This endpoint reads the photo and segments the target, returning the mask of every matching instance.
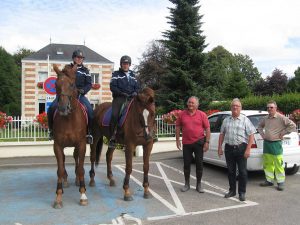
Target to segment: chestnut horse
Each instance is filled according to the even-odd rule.
[[[126,172],[123,185],[124,193],[124,200],[127,201],[133,200],[129,190],[129,181],[132,170],[132,164],[133,154],[137,145],[143,145],[143,159],[144,167],[143,165],[144,177],[143,183],[144,191],[144,198],[150,198],[148,177],[149,165],[149,160],[153,144],[153,138],[155,127],[155,115],[154,92],[151,88],[145,88],[136,96],[135,96],[127,113],[127,117],[122,127],[118,127],[116,142],[125,145],[126,168]],[[95,186],[94,175],[95,177],[94,164],[98,164],[100,155],[102,150],[103,140],[103,135],[109,139],[110,139],[109,128],[108,126],[103,126],[102,121],[105,113],[111,105],[111,103],[107,102],[99,105],[94,112],[93,132],[94,142],[91,146],[91,157],[90,186]],[[107,177],[110,182],[110,186],[115,186],[115,182],[113,176],[111,163],[113,155],[114,149],[108,148],[106,155],[107,171]]]
[[[56,198],[53,205],[54,208],[62,208],[63,204],[62,205],[63,183],[65,188],[67,185],[67,173],[65,167],[65,162],[64,147],[75,147],[74,152],[76,180],[80,185],[79,190],[81,195],[80,200],[80,205],[88,205],[88,200],[85,193],[86,191],[84,179],[84,162],[86,150],[86,138],[87,124],[86,117],[82,109],[78,99],[78,93],[75,82],[77,66],[66,66],[61,72],[55,64],[54,66],[54,70],[57,74],[56,87],[56,91],[58,102],[57,112],[55,114],[53,123],[54,143],[54,152],[56,157],[58,169],[57,172],[58,179],[57,181]]]

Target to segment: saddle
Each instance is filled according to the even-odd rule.
[[[126,120],[128,113],[129,110],[133,101],[133,98],[128,104],[124,104],[120,112],[120,114],[118,120],[118,127],[122,127],[124,123]],[[106,111],[103,118],[102,122],[102,126],[108,127],[110,124],[110,122],[112,114],[112,107],[110,106]]]
[[[77,99],[79,106],[80,104],[80,109],[81,109],[83,113],[85,118],[86,124],[88,124],[88,118],[87,109],[84,104],[83,104]],[[55,118],[58,112],[58,111],[57,107],[56,107],[54,112],[52,120],[54,121]]]

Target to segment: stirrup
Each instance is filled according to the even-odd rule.
[[[116,143],[115,139],[110,139],[109,143],[108,144],[108,148],[110,148],[114,149],[116,145]]]
[[[49,140],[53,140],[54,138],[53,131],[51,130],[49,130],[48,134],[48,138]]]
[[[93,136],[89,134],[87,135],[86,136],[86,140],[88,144],[93,144]]]

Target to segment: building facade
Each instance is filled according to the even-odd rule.
[[[50,103],[54,100],[55,96],[47,94],[43,87],[44,81],[48,78],[53,76],[56,77],[56,73],[53,69],[53,65],[56,64],[61,70],[66,65],[72,63],[72,54],[74,50],[80,49],[83,53],[85,58],[83,63],[90,71],[93,87],[86,96],[89,100],[93,107],[103,102],[112,101],[112,97],[109,85],[114,66],[114,63],[100,55],[94,51],[83,45],[57,44],[49,44],[35,53],[22,59],[22,116],[27,117],[33,117],[41,113],[46,111]]]

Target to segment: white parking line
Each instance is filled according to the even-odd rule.
[[[181,214],[179,215],[185,214],[185,211],[182,204],[175,191],[170,181],[162,168],[160,163],[158,162],[156,162],[156,164],[159,170],[166,185],[173,199],[178,210],[176,213],[177,214]]]
[[[236,198],[230,198],[228,199],[238,203],[238,205],[229,206],[206,210],[191,212],[186,212],[172,185],[172,183],[183,185],[183,183],[172,180],[168,178],[163,168],[164,167],[168,168],[180,174],[183,174],[183,172],[173,167],[163,163],[159,162],[155,162],[156,165],[161,175],[159,176],[149,173],[149,176],[164,180],[165,183],[176,206],[174,206],[155,192],[150,188],[149,189],[150,193],[159,201],[163,204],[170,210],[175,214],[166,215],[162,216],[148,217],[147,220],[159,220],[172,218],[190,215],[193,215],[209,213],[227,210],[246,207],[258,205],[258,203],[252,201],[246,200],[248,201],[241,202]],[[212,194],[223,198],[224,194],[227,190],[212,184],[206,181],[201,181],[210,187],[224,193],[219,193],[214,191],[205,189],[206,193]],[[125,173],[125,165],[118,165],[114,167],[116,167],[120,170]],[[131,177],[136,183],[142,187],[142,183],[138,179],[133,176]],[[143,174],[142,170],[133,169],[135,172]],[[193,175],[191,178],[196,179]],[[194,189],[196,187],[190,186]],[[138,164],[143,164],[141,163],[135,163]]]
[[[149,189],[149,190],[153,197],[154,197],[158,200],[168,208],[176,214],[177,210],[178,212],[177,208],[172,205],[158,194],[155,192],[150,188]],[[141,183],[138,179],[131,175],[130,178],[136,182],[136,183],[142,187],[143,187],[142,182]],[[123,172],[125,173],[125,172],[124,168],[121,167],[123,166],[114,166]]]

